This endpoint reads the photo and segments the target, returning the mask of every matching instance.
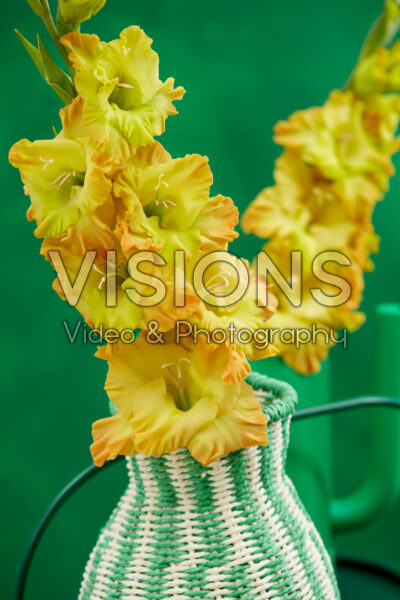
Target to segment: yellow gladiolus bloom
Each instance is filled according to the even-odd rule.
[[[242,227],[245,233],[254,233],[264,239],[284,240],[288,250],[301,250],[304,263],[311,264],[315,257],[326,250],[338,250],[365,270],[371,270],[372,266],[369,257],[371,251],[377,252],[377,239],[370,221],[374,201],[378,196],[377,188],[369,181],[363,186],[363,178],[352,178],[343,180],[339,183],[332,182],[320,176],[316,169],[308,166],[294,152],[284,152],[276,162],[275,174],[276,185],[262,191],[245,212],[242,219]],[[282,260],[282,251],[278,256],[277,267]],[[359,184],[358,191],[353,180],[357,180]]]
[[[247,446],[267,444],[267,425],[265,417],[251,387],[243,382],[228,386],[221,379],[228,351],[225,346],[209,345],[204,342],[179,344],[167,340],[164,344],[150,344],[142,333],[132,345],[122,344],[110,354],[105,347],[99,350],[98,356],[108,360],[109,369],[105,387],[110,399],[119,411],[115,416],[96,422],[93,427],[94,442],[91,448],[95,464],[99,466],[119,453],[124,454],[142,453],[155,456],[171,452],[181,447],[187,447],[196,460],[206,465],[220,456]]]
[[[382,151],[368,131],[364,123],[366,104],[351,91],[344,92],[334,91],[322,107],[316,107],[294,113],[286,122],[279,122],[275,128],[275,141],[287,148],[298,152],[302,160],[307,164],[317,167],[323,176],[329,179],[339,179],[356,175],[371,175],[375,176],[384,190],[387,184],[387,179],[393,172],[393,167],[388,153]]]
[[[361,326],[365,319],[364,314],[356,311],[361,302],[364,283],[361,268],[357,265],[343,266],[330,263],[328,272],[348,282],[350,289],[350,295],[346,301],[336,306],[329,306],[316,299],[310,291],[317,288],[327,297],[332,298],[338,294],[338,289],[334,284],[321,281],[312,270],[311,263],[304,263],[302,270],[301,302],[299,306],[294,306],[278,286],[274,286],[274,292],[278,301],[277,309],[268,322],[268,327],[271,332],[270,341],[278,350],[283,361],[301,374],[306,375],[319,371],[321,360],[325,359],[330,348],[338,338],[337,330],[342,329],[352,331]],[[275,239],[264,246],[264,250],[276,264],[286,279],[290,282],[290,256],[291,244],[288,239],[284,240]]]
[[[71,287],[84,267],[82,255],[73,253],[60,240],[50,239],[44,242],[41,251],[48,260],[52,260],[53,266],[57,271],[57,278],[52,286],[62,299],[66,300],[80,312],[89,326],[95,329],[114,329],[120,332],[126,329],[149,329],[149,321],[156,320],[160,331],[169,331],[178,319],[187,319],[199,308],[200,302],[191,285],[185,281],[180,286],[176,283],[174,269],[168,265],[163,265],[157,255],[149,254],[149,260],[140,264],[141,281],[132,278],[129,269],[129,256],[124,255],[120,250],[115,250],[115,260],[93,262],[81,287]],[[175,293],[185,296],[184,306],[176,306]],[[58,251],[62,264],[55,262],[53,251]],[[114,240],[116,249],[118,241]],[[158,281],[159,287],[155,287]]]
[[[19,169],[27,193],[30,197],[32,204],[27,217],[37,221],[36,237],[43,238],[60,236],[71,226],[77,224],[80,220],[94,215],[99,208],[111,199],[112,182],[94,158],[97,147],[85,134],[82,120],[83,102],[81,98],[76,98],[72,104],[61,111],[63,130],[54,139],[31,142],[25,139],[18,142],[11,148],[9,158],[12,165]]]
[[[149,248],[158,251],[168,263],[172,264],[175,250],[184,250],[186,260],[198,253],[227,248],[227,244],[239,235],[233,230],[238,221],[238,211],[231,199],[220,195],[209,199],[210,186],[213,180],[207,157],[196,155],[188,155],[184,158],[172,159],[168,154],[157,151],[157,158],[151,164],[144,166],[143,152],[139,159],[140,167],[136,167],[138,160],[135,156],[130,161],[132,166],[128,166],[121,172],[114,185],[114,195],[122,200],[124,208],[117,224],[117,231],[121,241],[122,248],[126,251]]]
[[[91,136],[96,141],[106,141],[103,155],[116,164],[125,161],[137,147],[151,144],[153,137],[164,133],[166,117],[177,113],[172,101],[182,98],[184,91],[183,87],[174,88],[174,81],[171,77],[163,83],[159,80],[159,62],[157,53],[151,49],[152,40],[137,26],[131,26],[121,32],[120,38],[109,43],[101,42],[98,36],[73,32],[64,36],[60,41],[70,50],[70,58],[77,72],[75,76],[75,85],[81,96],[85,99],[84,118]]]

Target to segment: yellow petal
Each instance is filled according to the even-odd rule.
[[[94,212],[97,208],[106,202],[110,197],[112,185],[111,181],[106,176],[103,170],[92,162],[91,161],[88,165],[85,177],[85,182],[81,192],[77,199],[77,205],[84,216]]]
[[[68,139],[75,139],[79,137],[85,137],[86,133],[83,118],[85,102],[80,95],[73,99],[71,104],[60,110],[60,115],[63,127],[63,134]]]
[[[32,143],[27,140],[22,140],[13,146],[10,152],[10,162],[19,169],[23,180],[32,202],[32,213],[37,222],[38,226],[34,234],[38,237],[58,237],[72,225],[76,224],[82,214],[89,214],[110,198],[111,188],[111,183],[102,170],[87,157],[86,141],[82,138],[72,139],[64,139],[63,132],[51,140],[40,140]]]
[[[161,135],[165,130],[165,122],[167,117],[178,114],[178,112],[173,103],[176,100],[181,100],[186,92],[182,86],[174,87],[175,80],[169,77],[152,99],[151,103],[155,110],[154,112],[155,116],[153,127],[155,135]]]
[[[108,360],[109,369],[105,388],[110,399],[123,414],[130,414],[132,407],[132,399],[138,390],[147,382],[165,376],[170,393],[174,387],[173,372],[172,375],[165,365],[170,363],[179,365],[182,361],[190,360],[190,353],[180,344],[152,344],[146,341],[146,337],[143,332],[136,341],[131,344],[120,344],[111,355],[107,352],[107,347],[103,347],[98,351],[97,356]]]
[[[305,162],[319,168],[325,177],[335,179],[362,172],[371,173],[380,172],[385,175],[392,173],[392,166],[389,158],[377,148],[365,128],[363,118],[366,105],[350,91],[346,92],[334,91],[323,107],[316,107],[295,113],[285,122],[279,122],[275,128],[275,140],[287,148],[298,151]]]
[[[95,60],[101,48],[100,40],[98,36],[93,34],[84,34],[76,32],[72,32],[63,36],[60,41],[69,51],[69,57],[75,69],[86,69],[90,70],[94,68],[95,64]]]
[[[235,384],[243,380],[251,372],[251,368],[247,360],[244,350],[233,344],[228,346],[229,350],[229,357],[222,375],[222,378],[225,383],[230,385]]]
[[[246,383],[242,381],[240,395],[233,409],[228,413],[215,419],[200,429],[191,439],[188,444],[188,448],[194,458],[206,466],[217,458],[245,447],[268,444],[267,431],[267,421],[259,403],[255,398],[253,389]]]
[[[131,26],[122,31],[119,39],[106,43],[100,42],[98,37],[74,32],[63,37],[61,41],[70,51],[70,58],[77,72],[74,79],[76,88],[85,101],[84,108],[84,122],[91,136],[96,142],[104,144],[97,157],[99,162],[116,166],[125,162],[138,147],[150,144],[155,136],[163,132],[167,115],[176,114],[172,101],[182,98],[183,88],[173,88],[173,79],[168,79],[164,84],[159,80],[158,67],[158,54],[151,49],[152,40],[138,27]]]
[[[114,459],[119,455],[123,455],[132,456],[136,454],[136,449],[133,440],[133,430],[130,422],[120,414],[96,421],[92,427],[93,442],[90,448],[95,466],[102,467],[105,461]]]
[[[171,395],[167,393],[164,379],[159,378],[147,383],[138,390],[133,400],[133,418],[131,419],[132,427],[135,433],[135,446],[140,452],[154,456],[171,452],[180,447],[186,446],[194,434],[203,426],[215,418],[217,411],[215,404],[210,400],[200,399],[193,407],[186,411],[179,410],[176,405]]]
[[[239,213],[231,198],[225,197],[221,195],[217,195],[209,200],[202,209],[196,221],[196,225],[200,231],[201,237],[201,243],[200,250],[204,252],[211,252],[215,250],[226,250],[228,243],[234,240],[239,234],[233,230],[238,223],[239,217]]]

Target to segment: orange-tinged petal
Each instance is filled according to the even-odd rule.
[[[69,51],[69,57],[75,69],[86,69],[90,70],[94,68],[95,64],[95,60],[102,46],[102,44],[98,36],[93,34],[84,34],[76,32],[72,32],[63,36],[60,41]]]
[[[246,355],[243,349],[239,348],[233,344],[228,345],[229,351],[228,360],[222,375],[222,378],[225,383],[230,385],[235,384],[243,380],[251,372],[251,368],[247,360]]]
[[[34,216],[38,226],[34,233],[38,237],[57,237],[64,233],[69,227],[76,224],[82,215],[89,215],[110,198],[112,184],[102,169],[91,160],[91,153],[95,148],[87,138],[66,139],[64,130],[53,140],[39,140],[32,143],[27,140],[22,140],[13,146],[10,152],[10,162],[19,169],[27,192],[30,196],[33,208],[29,216]],[[71,114],[76,110],[72,107]],[[74,106],[79,108],[79,102]]]
[[[74,139],[87,136],[87,133],[85,129],[83,117],[84,107],[84,99],[80,96],[75,97],[72,102],[72,103],[60,110],[60,116],[62,123],[64,136],[68,139]]]
[[[239,222],[239,213],[231,198],[226,197],[221,195],[217,195],[209,200],[202,209],[197,218],[196,224],[200,231],[201,237],[201,243],[200,250],[204,252],[210,252],[216,250],[226,250],[229,242],[233,241],[239,234],[233,230]]]
[[[155,116],[154,124],[153,126],[155,135],[161,135],[165,130],[165,124],[167,117],[178,114],[173,102],[182,99],[185,93],[185,89],[181,86],[174,88],[175,80],[172,78],[168,78],[161,88],[155,95],[152,100],[151,103],[155,110],[154,112]]]
[[[97,157],[99,162],[115,166],[122,165],[137,148],[152,143],[154,135],[159,135],[164,131],[166,117],[176,113],[173,102],[183,96],[183,88],[173,88],[174,81],[170,78],[163,84],[159,78],[158,54],[151,48],[152,41],[139,27],[133,26],[121,31],[120,38],[107,43],[100,42],[97,36],[74,32],[66,35],[60,40],[70,51],[70,59],[77,71],[74,80],[76,88],[85,101],[84,110],[84,121],[93,140],[105,143]]]
[[[121,413],[116,415],[96,421],[92,427],[93,442],[90,448],[95,466],[102,467],[105,461],[114,459],[119,455],[134,456],[137,451],[134,444],[133,437],[133,431],[131,423]]]

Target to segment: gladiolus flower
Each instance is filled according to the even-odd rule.
[[[247,233],[254,233],[264,239],[273,238],[276,246],[280,240],[289,241],[291,250],[301,250],[304,263],[311,263],[318,254],[327,250],[338,250],[365,270],[371,270],[372,266],[369,257],[371,251],[377,251],[377,240],[370,221],[374,200],[379,197],[375,187],[366,183],[363,188],[361,178],[357,195],[351,195],[355,189],[346,178],[343,183],[337,184],[320,176],[315,168],[309,167],[294,152],[284,152],[276,162],[275,174],[276,185],[262,191],[246,211],[242,219],[243,230]],[[278,258],[278,265],[283,260]]]
[[[267,425],[265,417],[251,387],[244,382],[229,386],[222,381],[222,374],[228,352],[226,347],[218,345],[209,345],[200,339],[198,345],[191,342],[184,345],[168,341],[164,344],[151,344],[146,341],[143,333],[132,345],[122,345],[110,354],[102,347],[97,355],[108,360],[109,369],[105,388],[111,401],[118,408],[118,413],[113,417],[96,422],[93,427],[94,442],[91,448],[95,464],[101,466],[105,460],[115,458],[116,454],[131,454],[138,452],[155,456],[173,451],[181,447],[187,447],[196,460],[206,465],[218,457],[243,447],[267,444]]]
[[[373,175],[385,190],[387,179],[393,172],[393,167],[389,156],[379,148],[367,129],[364,122],[366,106],[362,100],[356,97],[352,91],[343,92],[335,91],[330,96],[327,102],[321,107],[316,107],[295,113],[285,122],[279,122],[275,128],[275,141],[288,149],[295,150],[305,163],[318,168],[323,176],[329,179],[339,179],[356,175]]]
[[[30,197],[32,204],[27,217],[37,221],[36,238],[56,237],[66,232],[69,227],[77,224],[81,220],[96,214],[100,207],[111,200],[112,183],[103,169],[94,158],[97,147],[85,134],[82,118],[83,102],[81,98],[76,98],[73,103],[61,111],[63,129],[54,139],[31,142],[25,139],[18,142],[11,148],[9,159],[12,165],[19,169],[27,193]]]
[[[149,329],[149,321],[156,321],[161,332],[171,330],[178,319],[188,319],[199,308],[200,302],[191,285],[180,277],[179,269],[174,270],[171,266],[162,263],[158,256],[149,251],[149,260],[144,260],[140,265],[142,281],[131,278],[129,262],[130,258],[120,251],[115,251],[115,259],[93,263],[81,288],[71,291],[71,282],[75,281],[82,267],[83,256],[72,252],[58,240],[47,240],[42,247],[42,254],[49,260],[53,260],[53,267],[58,268],[51,253],[56,251],[62,262],[57,271],[57,277],[52,286],[63,300],[68,300],[83,316],[86,322],[93,328],[115,329],[120,332],[125,329]],[[185,298],[184,306],[176,306],[175,293]],[[182,285],[177,285],[177,279],[183,281]],[[159,285],[158,289],[154,288],[157,281]],[[156,293],[158,298],[151,299]]]
[[[304,263],[302,271],[302,286],[301,303],[298,307],[293,305],[277,285],[273,288],[278,301],[277,309],[268,322],[268,327],[271,331],[270,341],[277,349],[283,361],[296,371],[307,376],[320,370],[320,362],[326,358],[330,348],[338,337],[337,330],[343,329],[353,331],[361,326],[365,320],[365,315],[357,310],[361,302],[364,283],[361,269],[356,265],[344,266],[330,265],[329,272],[341,278],[350,284],[351,293],[347,301],[336,306],[328,306],[316,299],[310,291],[317,288],[327,297],[334,297],[339,292],[335,286],[321,281],[314,275],[310,264]],[[263,249],[278,266],[285,278],[290,280],[290,242],[277,239],[266,244]]]
[[[136,25],[122,31],[120,38],[109,43],[101,42],[98,36],[73,32],[64,36],[61,41],[70,51],[70,59],[77,70],[75,77],[75,85],[81,96],[85,99],[84,118],[91,136],[97,142],[106,141],[103,155],[115,164],[123,162],[140,146],[145,146],[153,142],[153,137],[163,133],[167,116],[177,114],[173,102],[182,98],[184,91],[183,87],[174,88],[174,81],[171,77],[163,83],[159,80],[158,63],[158,54],[151,48],[152,40]]]
[[[131,164],[121,172],[114,185],[114,195],[122,200],[124,208],[117,224],[117,233],[120,237],[122,248],[126,251],[149,248],[159,252],[170,265],[176,250],[184,250],[186,258],[194,257],[199,252],[203,253],[219,249],[226,249],[228,242],[238,236],[233,227],[238,223],[238,212],[231,199],[220,195],[209,199],[212,176],[207,157],[196,155],[188,155],[184,158],[172,159],[167,153],[163,154],[159,151],[157,155],[158,162],[153,161],[150,165],[143,165],[143,152],[140,158],[140,168],[134,166],[137,161],[136,157],[132,157]]]

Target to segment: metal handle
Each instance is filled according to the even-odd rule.
[[[400,494],[400,413],[381,411],[375,408],[372,413],[372,436],[370,450],[370,462],[368,478],[360,489],[346,497],[333,500],[331,504],[331,519],[332,527],[335,532],[342,532],[362,526],[392,506]],[[383,304],[376,307],[375,358],[375,389],[378,394],[392,396],[400,396],[400,304]]]

